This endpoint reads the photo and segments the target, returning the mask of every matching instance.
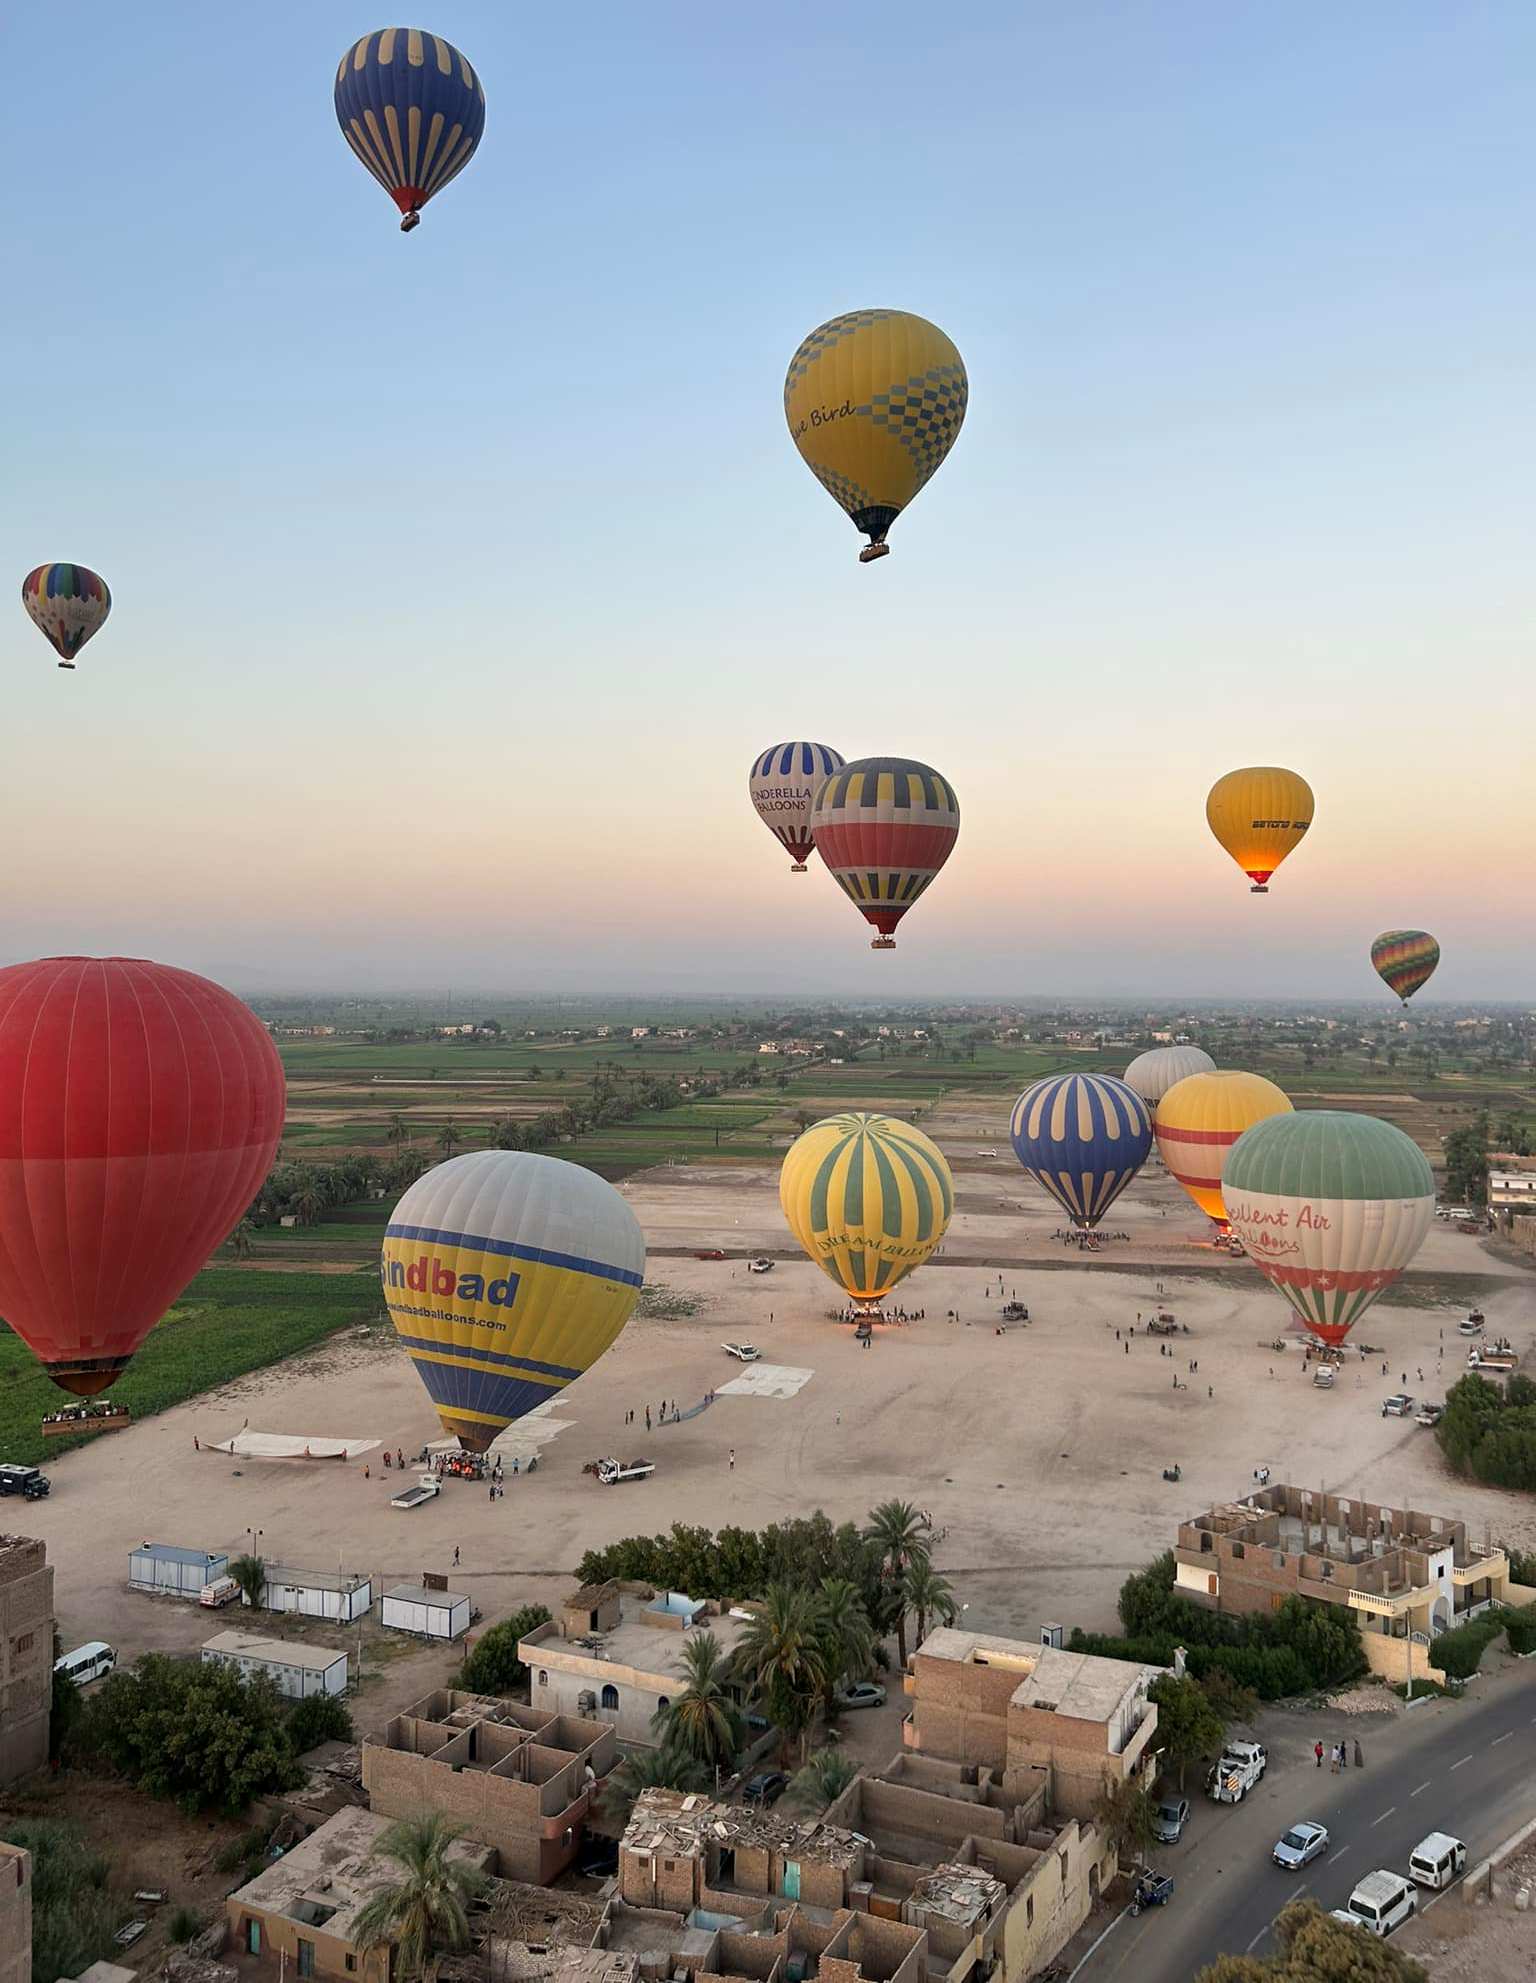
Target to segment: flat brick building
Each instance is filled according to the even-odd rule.
[[[53,1665],[53,1569],[47,1564],[45,1545],[37,1540],[0,1534],[0,1786],[9,1783],[44,1766],[48,1757]]]
[[[0,1841],[0,1983],[30,1983],[32,1954],[31,1859],[27,1850]]]

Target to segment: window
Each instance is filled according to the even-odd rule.
[[[1034,1899],[1032,1894],[1026,1896],[1026,1926],[1032,1926],[1034,1917]]]
[[[1234,1560],[1240,1560],[1244,1558],[1245,1554],[1245,1545],[1240,1542],[1233,1542],[1231,1549],[1231,1553]]]
[[[18,1637],[13,1643],[13,1655],[18,1656],[31,1650],[35,1642],[35,1633],[29,1632]]]
[[[1277,1569],[1284,1569],[1286,1566],[1286,1554],[1282,1551],[1275,1551],[1273,1558],[1273,1566]]]
[[[619,1697],[617,1687],[611,1683],[603,1685],[601,1693],[601,1706],[605,1709],[617,1709],[619,1705]]]
[[[542,1689],[549,1685],[548,1671],[544,1669],[540,1669],[538,1675],[538,1684]]]
[[[354,1953],[348,1952],[345,1956],[345,1967],[348,1972],[355,1972],[356,1968],[356,1957]]]
[[[1270,1596],[1271,1609],[1277,1612],[1283,1607],[1285,1600],[1285,1594],[1280,1592],[1273,1592]]]
[[[1214,1596],[1218,1595],[1219,1591],[1219,1576],[1215,1573],[1208,1574],[1208,1594]]]
[[[657,1705],[657,1712],[661,1712],[665,1710],[669,1707],[670,1703],[669,1697],[659,1695]]]

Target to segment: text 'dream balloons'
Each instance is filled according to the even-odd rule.
[[[485,98],[481,82],[466,58],[442,37],[417,29],[387,28],[363,35],[340,60],[334,88],[335,111],[344,137],[359,160],[387,191],[402,214],[401,231],[408,232],[419,224],[420,209],[467,166],[479,143],[485,124]]]
[[[1253,893],[1267,893],[1269,879],[1309,830],[1313,815],[1313,795],[1307,782],[1293,771],[1275,767],[1250,767],[1228,773],[1211,788],[1206,805],[1207,820],[1215,839],[1250,879]]]
[[[877,1303],[939,1247],[953,1212],[953,1183],[947,1162],[933,1141],[913,1125],[891,1117],[852,1112],[832,1116],[808,1128],[786,1152],[780,1175],[780,1203],[790,1230],[809,1258],[855,1302]]]
[[[1392,930],[1379,935],[1371,944],[1371,961],[1376,972],[1405,1005],[1415,992],[1423,986],[1434,972],[1440,959],[1440,947],[1436,939],[1422,930]]]
[[[86,1397],[105,1391],[152,1329],[246,1212],[269,1171],[283,1128],[285,1090],[281,1063],[264,1027],[244,1003],[206,978],[136,958],[59,957],[0,970],[0,1312],[61,1388]]]
[[[760,819],[792,856],[792,872],[805,872],[813,841],[810,822],[812,803],[822,781],[846,762],[840,754],[821,744],[798,741],[774,746],[753,761],[749,783],[751,801]]]
[[[1256,1122],[1291,1110],[1292,1104],[1279,1087],[1262,1077],[1241,1071],[1221,1070],[1190,1075],[1168,1090],[1158,1104],[1153,1129],[1165,1167],[1200,1209],[1224,1226],[1227,1217],[1221,1194],[1225,1158],[1239,1136]]]
[[[1223,1188],[1230,1223],[1259,1267],[1314,1335],[1334,1347],[1413,1260],[1433,1220],[1434,1182],[1431,1167],[1418,1146],[1398,1128],[1371,1117],[1343,1111],[1307,1111],[1268,1119],[1245,1132],[1229,1154]]]
[[[641,1229],[627,1202],[609,1183],[577,1165],[531,1152],[478,1151],[458,1156],[423,1174],[400,1198],[387,1224],[381,1262],[383,1296],[401,1342],[413,1361],[446,1431],[469,1450],[484,1451],[507,1425],[553,1397],[601,1356],[622,1330],[644,1283],[645,1251]]]
[[[1215,1062],[1205,1051],[1191,1045],[1173,1045],[1147,1051],[1133,1059],[1126,1068],[1122,1078],[1154,1111],[1168,1089],[1194,1073],[1215,1071]]]
[[[811,828],[817,852],[846,894],[878,933],[871,948],[893,948],[896,924],[924,892],[952,853],[959,831],[958,800],[944,777],[919,761],[896,758],[866,758],[845,765],[821,783],[812,805]]]
[[[1152,1121],[1144,1100],[1122,1080],[1093,1073],[1049,1076],[1033,1084],[1016,1100],[1009,1131],[1018,1162],[1063,1208],[1075,1226],[1085,1231],[1095,1226],[1141,1167],[1152,1145]]]
[[[103,625],[111,609],[110,593],[103,578],[86,567],[70,563],[50,563],[33,569],[22,582],[22,598],[25,610],[59,655],[59,667],[73,669],[79,651]]]
[[[896,310],[870,309],[844,313],[819,326],[804,339],[791,360],[783,391],[786,418],[797,449],[818,481],[870,541],[858,554],[865,563],[888,554],[887,531],[947,457],[965,417],[969,384],[959,352],[942,330],[920,317]]]

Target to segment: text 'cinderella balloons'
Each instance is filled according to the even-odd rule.
[[[1371,944],[1370,955],[1374,970],[1405,1005],[1414,993],[1426,983],[1437,967],[1441,953],[1438,941],[1426,932],[1417,930],[1392,930],[1379,935]]]
[[[578,1165],[532,1153],[477,1150],[429,1170],[404,1193],[391,1214],[382,1248],[381,1273],[385,1305],[447,1432],[469,1451],[484,1451],[507,1425],[554,1397],[607,1350],[623,1328],[644,1283],[645,1252],[642,1232],[627,1202],[611,1185]]]
[[[926,764],[898,758],[869,758],[854,761],[830,775],[819,787],[812,805],[811,828],[817,852],[846,894],[878,933],[870,946],[875,949],[893,949],[896,924],[927,889],[952,852],[959,830],[958,800],[945,779]]]
[[[87,1397],[105,1390],[252,1203],[271,1165],[283,1127],[285,1089],[281,1063],[263,1025],[241,1000],[199,975],[139,959],[58,957],[0,970],[0,1312],[62,1389]]]
[[[339,126],[354,154],[387,191],[402,214],[401,232],[409,232],[419,224],[421,208],[467,166],[479,143],[485,124],[485,98],[481,82],[466,58],[445,39],[418,29],[386,28],[362,36],[342,58],[336,76],[334,99]]]
[[[1245,1132],[1229,1154],[1223,1188],[1229,1221],[1250,1255],[1312,1333],[1333,1348],[1412,1261],[1433,1221],[1434,1179],[1429,1163],[1413,1140],[1391,1124],[1352,1112],[1319,1110],[1271,1117]]]
[[[822,781],[846,762],[840,754],[821,744],[799,741],[774,746],[754,760],[749,780],[750,799],[761,821],[793,856],[791,872],[803,873],[814,844],[810,823],[812,803]]]
[[[849,312],[825,322],[804,339],[790,363],[784,390],[786,420],[798,451],[819,482],[870,541],[858,554],[864,563],[888,555],[887,531],[947,457],[963,422],[968,401],[968,380],[959,352],[943,332],[923,318],[900,311],[873,309]]]
[[[1010,1135],[1018,1162],[1056,1201],[1080,1230],[1093,1228],[1140,1169],[1152,1145],[1152,1120],[1144,1100],[1122,1080],[1095,1074],[1074,1074],[1042,1078],[1018,1097],[1011,1119]]]
[[[779,1201],[790,1230],[809,1258],[855,1302],[877,1303],[936,1250],[945,1235],[953,1210],[953,1182],[946,1160],[931,1139],[909,1122],[885,1116],[848,1111],[812,1125],[790,1147],[781,1166]]]
[[[86,567],[67,562],[41,565],[29,573],[22,583],[22,599],[26,612],[57,652],[61,668],[74,669],[77,654],[102,626],[111,610],[111,597],[104,579]]]
[[[1211,789],[1206,806],[1208,825],[1220,845],[1251,880],[1253,893],[1267,893],[1270,877],[1304,837],[1312,822],[1314,803],[1310,786],[1297,773],[1278,767],[1248,767],[1225,774]]]

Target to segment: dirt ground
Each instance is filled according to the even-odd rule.
[[[676,1522],[757,1524],[820,1507],[842,1520],[896,1495],[932,1512],[941,1567],[977,1628],[1034,1637],[1043,1621],[1108,1628],[1122,1577],[1171,1542],[1181,1517],[1248,1489],[1256,1465],[1284,1478],[1463,1517],[1473,1532],[1536,1547],[1536,1511],[1528,1499],[1448,1478],[1430,1432],[1379,1411],[1389,1391],[1438,1400],[1462,1370],[1466,1350],[1453,1325],[1473,1297],[1524,1352],[1536,1338],[1536,1274],[1436,1225],[1399,1300],[1377,1304],[1361,1332],[1387,1359],[1355,1360],[1338,1389],[1320,1393],[1302,1376],[1299,1340],[1272,1349],[1289,1313],[1251,1265],[1213,1252],[1206,1223],[1162,1171],[1149,1169],[1110,1213],[1103,1250],[1086,1258],[1052,1238],[1061,1219],[1012,1162],[1001,1117],[979,1105],[926,1119],[957,1171],[958,1211],[944,1250],[902,1290],[925,1319],[883,1329],[867,1351],[830,1315],[837,1292],[787,1241],[772,1169],[680,1167],[645,1172],[624,1185],[654,1249],[649,1278],[700,1300],[691,1319],[633,1321],[610,1352],[546,1412],[510,1430],[504,1449],[541,1462],[494,1503],[470,1483],[450,1482],[439,1499],[407,1514],[389,1507],[400,1476],[379,1466],[242,1461],[193,1449],[240,1429],[377,1439],[412,1454],[439,1432],[417,1377],[388,1341],[348,1336],[57,1460],[52,1499],[26,1510],[25,1528],[47,1539],[65,1645],[101,1636],[124,1655],[195,1646],[233,1618],[125,1590],[128,1550],[143,1538],[237,1553],[254,1545],[271,1561],[370,1571],[384,1588],[433,1569],[475,1599],[487,1621],[529,1599],[556,1600],[586,1548]],[[400,1650],[372,1628],[360,1722],[370,1727],[448,1674],[453,1657],[439,1648]],[[642,1413],[674,1398],[685,1411],[744,1373],[719,1344],[746,1338],[789,1375],[766,1395],[721,1394],[695,1417],[646,1432]],[[655,1459],[651,1480],[606,1489],[581,1473],[582,1462],[609,1452]],[[1162,1300],[1188,1328],[1163,1356],[1156,1340],[1116,1337]],[[690,1250],[715,1246],[777,1256],[774,1272],[749,1276],[743,1259],[700,1263]],[[1032,1323],[998,1335],[999,1289],[1029,1304]]]
[[[1496,1897],[1464,1905],[1455,1891],[1435,1903],[1397,1937],[1401,1949],[1423,1963],[1434,1983],[1526,1983],[1536,1972],[1536,1848],[1526,1848],[1499,1871]],[[1524,1886],[1530,1903],[1525,1911],[1516,1909],[1516,1895]]]

